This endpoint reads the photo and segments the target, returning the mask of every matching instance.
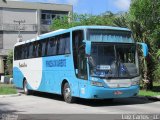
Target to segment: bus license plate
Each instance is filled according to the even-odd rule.
[[[124,93],[121,91],[116,91],[115,90],[114,95],[120,95]]]

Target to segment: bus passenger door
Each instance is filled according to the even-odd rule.
[[[79,81],[79,93],[80,97],[85,97],[86,96],[87,88],[87,82],[88,84],[87,78],[88,80],[87,73],[87,58],[85,56],[85,49],[83,48],[79,50],[78,59],[78,72],[77,76],[79,79],[78,83]]]
[[[77,30],[72,32],[72,38],[73,44],[72,42],[73,56],[74,64],[76,81],[75,83],[74,90],[79,90],[75,92],[78,94],[76,95],[80,97],[85,97],[86,93],[87,83],[88,82],[87,79],[87,70],[86,68],[87,64],[85,56],[85,46],[83,42],[84,38],[84,30]]]

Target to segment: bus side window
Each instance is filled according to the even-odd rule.
[[[17,53],[16,51],[17,59],[18,61],[20,58],[20,53],[19,55],[20,51],[20,46],[17,46],[17,51],[16,49]]]
[[[37,40],[35,43],[34,41],[33,50],[33,56],[34,58],[38,57],[38,45]]]
[[[18,55],[19,51],[19,47],[18,45],[15,49],[15,60],[19,60],[19,56]]]
[[[25,46],[24,59],[27,59],[28,57],[28,44],[25,45]]]
[[[18,47],[17,45],[14,49],[14,60],[18,60]]]
[[[51,38],[53,46],[52,47],[52,55],[56,55],[57,51],[57,41],[56,37],[53,37]]]
[[[38,44],[36,40],[34,43],[33,41],[33,54],[32,52],[33,56],[32,54],[33,58],[39,57],[38,56]]]
[[[42,55],[43,57],[46,56],[46,47],[47,41],[45,40],[43,41],[42,41],[41,45],[42,43]]]
[[[27,48],[27,44],[23,44],[25,45],[22,45],[22,59],[26,59]]]
[[[69,54],[70,52],[70,33],[67,33],[65,36],[65,54]]]
[[[40,40],[38,43],[38,57],[41,57],[42,55],[42,42]]]
[[[30,43],[29,46],[29,58],[32,58],[33,56],[33,43]]]
[[[18,60],[20,60],[22,59],[22,46],[19,46],[18,55],[19,53],[18,57],[19,55]]]
[[[16,51],[17,46],[16,48],[15,46],[14,51],[14,60],[17,60]]]
[[[48,56],[53,55],[54,49],[54,43],[53,38],[49,38],[47,49],[47,55],[50,55]]]
[[[28,60],[29,56],[29,42],[27,45],[27,53],[26,57]]]
[[[34,57],[41,57],[41,51],[42,51],[41,47],[42,49],[40,41],[36,42],[34,44],[34,51],[33,49],[34,53]]]
[[[21,59],[24,59],[24,47],[26,46],[22,45],[21,46]]]
[[[23,53],[24,51],[23,55],[23,59],[27,59],[28,57],[28,44],[25,44],[23,47]]]
[[[59,39],[58,49],[58,53],[59,55],[63,55],[65,52],[65,39],[63,35],[61,35]]]

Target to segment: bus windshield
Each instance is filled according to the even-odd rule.
[[[112,42],[118,43],[116,42],[123,43],[134,43],[134,39],[132,39],[131,32],[129,31],[111,30],[101,29],[88,29],[87,32],[87,40],[94,42],[107,42],[114,43]]]
[[[99,77],[103,77],[107,78],[111,77],[112,78],[127,78],[134,77],[139,75],[139,73],[136,61],[136,46],[133,44],[116,44],[98,43],[92,43],[91,55],[89,58],[90,68],[90,72],[91,76]]]

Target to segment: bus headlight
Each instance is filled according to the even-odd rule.
[[[139,85],[139,80],[132,80],[132,85]]]
[[[91,85],[94,86],[103,87],[104,86],[102,82],[92,81],[91,80]]]
[[[136,77],[132,79],[131,80],[132,85],[139,85],[140,83],[141,76],[137,77]]]

